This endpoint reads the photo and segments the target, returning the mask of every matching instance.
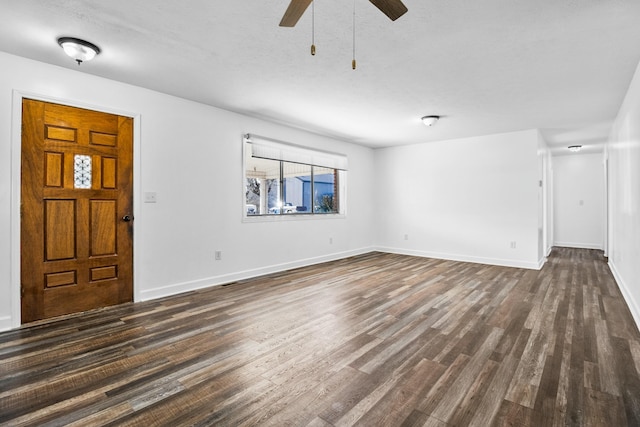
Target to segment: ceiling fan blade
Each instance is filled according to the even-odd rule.
[[[403,4],[401,0],[369,0],[373,4],[390,19],[394,21],[400,17],[408,11],[407,7]]]
[[[279,25],[279,26],[284,27],[294,27],[309,5],[313,0],[291,0],[291,1]]]

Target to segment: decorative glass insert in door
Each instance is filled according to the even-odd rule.
[[[74,188],[81,189],[90,189],[92,186],[92,161],[91,156],[85,155],[74,155]]]

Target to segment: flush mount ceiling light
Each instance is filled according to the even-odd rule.
[[[434,126],[438,121],[440,117],[441,116],[431,115],[429,116],[425,116],[421,118],[423,124],[429,127]]]
[[[100,48],[89,42],[81,39],[70,37],[62,37],[58,39],[58,43],[64,50],[67,55],[75,60],[79,65],[83,62],[93,59],[96,55],[100,53]]]
[[[582,146],[583,145],[573,145],[568,147],[568,149],[572,152],[579,152],[581,150]]]

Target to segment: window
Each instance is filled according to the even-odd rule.
[[[81,189],[91,189],[92,185],[92,160],[91,156],[85,155],[74,155],[74,188]]]
[[[344,212],[341,201],[342,187],[344,183],[347,163],[346,156],[309,149],[254,136],[249,134],[245,138],[244,176],[245,208],[245,216],[258,216],[339,214]]]

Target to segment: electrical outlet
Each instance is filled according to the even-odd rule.
[[[404,236],[404,240],[408,240],[409,238],[408,234],[405,234]]]
[[[144,195],[144,203],[157,203],[157,193],[155,192],[145,192]]]
[[[329,239],[329,244],[333,244],[333,239],[331,236]]]
[[[516,249],[516,241],[511,241],[510,244],[510,248],[512,249]]]
[[[218,261],[222,259],[222,251],[215,251],[215,260]]]

